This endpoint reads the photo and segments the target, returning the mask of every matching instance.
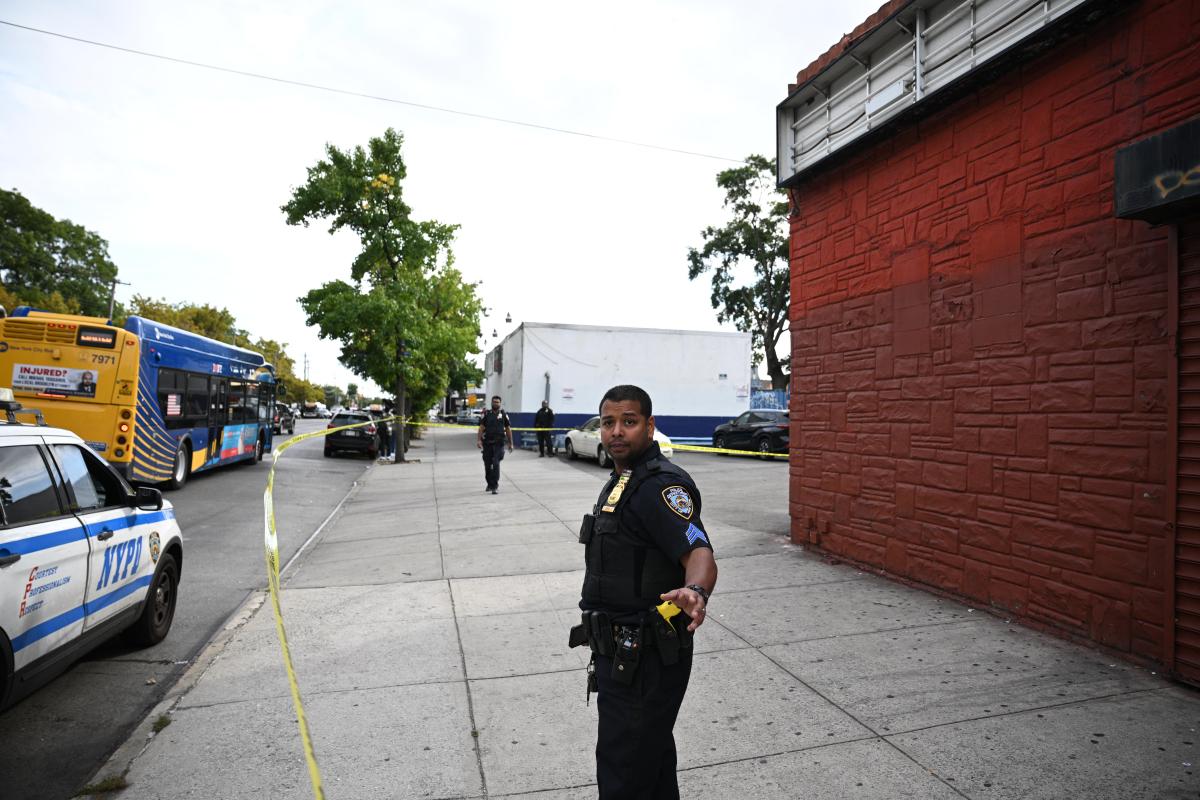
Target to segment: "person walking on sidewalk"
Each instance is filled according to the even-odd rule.
[[[536,413],[534,419],[534,427],[539,429],[537,433],[539,456],[554,455],[552,433],[549,429],[553,427],[555,414],[549,405],[548,400],[543,400],[540,408]]]
[[[588,644],[593,654],[588,670],[588,694],[598,691],[597,780],[600,800],[679,800],[673,728],[691,676],[693,632],[706,620],[706,607],[718,575],[711,543],[701,521],[701,496],[689,473],[664,458],[653,436],[655,426],[650,396],[638,386],[618,385],[607,391],[600,404],[601,441],[613,459],[614,470],[580,529],[580,542],[585,545],[585,573],[580,604],[584,621],[571,631],[570,645]]]
[[[485,469],[486,491],[497,495],[500,478],[500,462],[504,456],[504,449],[506,443],[508,452],[512,452],[513,446],[511,425],[507,414],[501,409],[501,396],[492,396],[491,407],[482,417],[477,432],[477,445],[482,452]]]

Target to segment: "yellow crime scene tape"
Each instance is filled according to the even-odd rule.
[[[401,417],[394,416],[333,428],[329,428],[292,436],[272,451],[272,462],[263,498],[264,514],[265,557],[268,574],[268,585],[276,627],[315,799],[325,800],[317,761],[285,630],[280,599],[280,559],[273,499],[275,469],[279,460],[288,449],[302,441],[326,436],[334,432],[385,422],[404,421]],[[788,453],[767,453],[671,443],[673,449],[687,451],[757,457],[788,458]],[[420,427],[469,428],[478,426],[418,421],[411,422]],[[512,427],[512,431],[567,431],[573,429],[565,427],[539,428],[530,427],[522,428]]]
[[[280,601],[280,578],[279,551],[273,503],[273,490],[276,465],[284,452],[297,443],[310,439],[322,437],[334,432],[374,424],[379,420],[371,420],[357,424],[324,429],[291,437],[272,452],[272,463],[264,493],[265,541],[265,553],[268,575],[268,584],[277,631],[314,795],[317,800],[324,800],[324,794],[317,762],[285,631]],[[389,417],[383,421],[399,420],[399,417]]]
[[[785,459],[789,458],[789,453],[772,453],[753,450],[740,450],[702,445],[689,445],[672,442],[670,447],[676,450],[748,457]],[[420,427],[444,427],[462,429],[479,427],[475,425],[449,423],[415,422]],[[530,427],[510,427],[513,432],[567,431],[575,429],[568,427],[550,427],[546,428]]]

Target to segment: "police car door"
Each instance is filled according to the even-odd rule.
[[[40,436],[5,436],[0,452],[0,597],[0,626],[11,642],[15,670],[20,668],[78,637],[82,630],[89,546],[80,522],[66,510],[66,503]]]
[[[86,587],[84,629],[88,629],[139,603],[145,596],[153,576],[153,565],[146,536],[144,520],[139,528],[139,511],[129,506],[129,493],[125,486],[97,456],[86,447],[70,440],[51,444],[51,450],[62,474],[71,508],[85,527],[91,550]],[[142,512],[147,516],[155,512]]]

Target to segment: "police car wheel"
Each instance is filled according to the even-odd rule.
[[[578,456],[577,455],[573,446],[572,442],[568,439],[565,443],[565,450],[568,460],[576,460]]]
[[[765,438],[760,439],[757,445],[757,449],[762,458],[766,459],[771,451],[769,439]]]
[[[161,642],[167,635],[171,627],[176,606],[179,571],[174,556],[165,552],[161,557],[158,569],[146,598],[141,615],[127,633],[129,640],[135,644],[142,646],[150,646]]]
[[[188,480],[190,469],[190,450],[186,442],[181,442],[177,449],[171,477],[168,482],[168,486],[173,490],[177,490],[183,487]]]
[[[597,458],[599,466],[604,467],[609,466],[609,460],[608,455],[603,446],[597,448]]]

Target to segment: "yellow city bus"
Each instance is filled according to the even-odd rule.
[[[21,307],[0,321],[0,386],[9,385],[24,406],[40,408],[49,424],[74,431],[130,480],[148,483],[169,481],[174,488],[182,485],[191,473],[225,463],[258,458],[272,446],[271,416],[274,402],[274,371],[262,355],[132,315],[122,329],[102,318],[48,313]]]

